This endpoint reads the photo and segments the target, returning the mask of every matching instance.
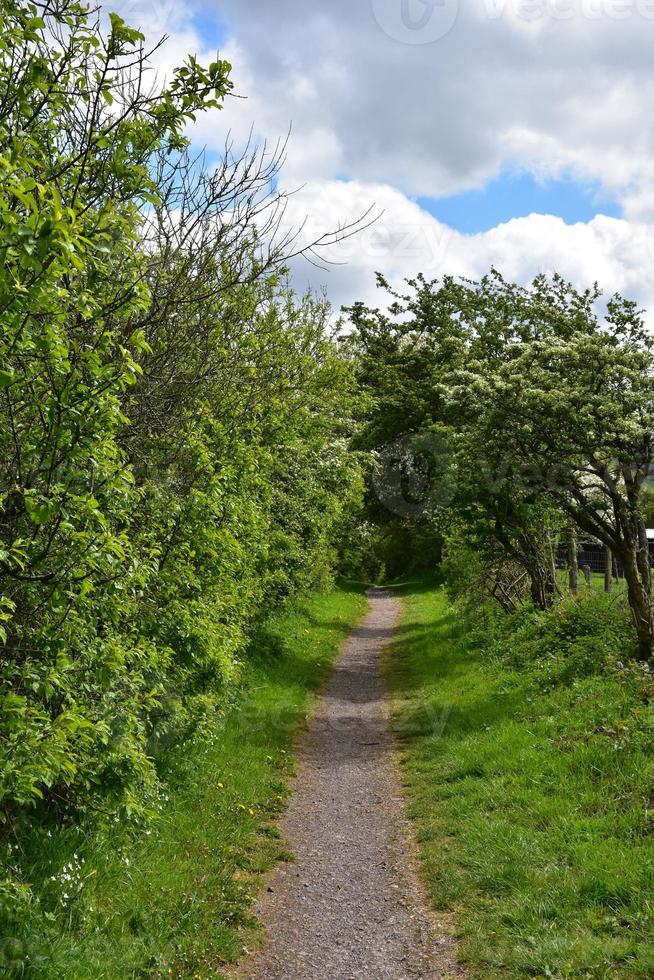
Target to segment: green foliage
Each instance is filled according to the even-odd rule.
[[[448,394],[462,434],[468,459],[482,461],[493,476],[492,485],[473,496],[495,518],[497,539],[530,571],[534,600],[544,607],[552,602],[554,587],[551,571],[545,584],[553,527],[565,525],[564,515],[585,534],[601,540],[622,563],[642,657],[648,658],[654,645],[654,616],[651,575],[641,495],[653,461],[651,435],[654,422],[653,346],[637,305],[618,296],[610,298],[601,321],[594,307],[599,290],[580,292],[559,277],[539,276],[528,288],[515,287],[496,273],[461,289],[459,305],[461,324],[469,336],[469,356],[458,368]],[[545,530],[539,542],[533,531],[540,523]]]
[[[432,571],[437,567],[441,557],[442,535],[438,526],[430,520],[419,522],[399,519],[378,524],[364,520],[358,512],[348,523],[339,545],[339,566],[346,574],[363,580],[381,583],[394,581],[409,571]]]
[[[167,754],[156,818],[143,830],[112,822],[104,833],[90,837],[79,824],[34,826],[27,854],[11,854],[23,877],[34,882],[37,900],[28,905],[24,895],[20,928],[14,928],[12,940],[0,945],[3,975],[58,980],[63,977],[91,980],[104,976],[117,980],[157,972],[179,976],[216,976],[222,964],[239,958],[253,922],[252,901],[260,882],[258,875],[285,854],[273,824],[283,809],[293,768],[292,742],[305,717],[313,695],[328,673],[339,646],[365,610],[366,602],[360,589],[343,584],[328,593],[295,602],[263,619],[249,642],[233,705],[211,715],[196,736]]]
[[[176,90],[160,95],[167,106],[165,119],[132,94],[121,58],[139,59],[140,36],[113,16],[108,33],[98,35],[84,6],[67,2],[37,18],[37,5],[4,4],[0,44],[0,165],[2,169],[0,246],[4,260],[0,285],[2,404],[0,418],[3,608],[7,610],[0,715],[5,755],[0,780],[0,808],[14,828],[28,804],[47,798],[51,806],[121,806],[126,813],[138,812],[153,784],[153,772],[144,751],[147,715],[156,693],[145,680],[151,665],[164,665],[167,654],[140,640],[132,625],[138,594],[152,570],[152,555],[139,554],[128,528],[142,497],[116,439],[127,421],[122,408],[127,390],[138,381],[143,338],[134,321],[147,305],[137,202],[154,190],[147,166],[152,151],[177,135],[203,96],[190,101]]]
[[[441,384],[458,358],[451,325],[451,301],[440,292],[432,291],[421,278],[407,284],[414,291],[406,295],[396,293],[380,275],[377,284],[389,294],[389,308],[386,312],[357,303],[348,310],[352,330],[342,344],[353,360],[361,393],[359,425],[352,445],[367,455],[364,505],[351,535],[353,546],[348,553],[346,568],[379,581],[396,578],[408,570],[434,569],[440,560],[444,524],[443,517],[457,478],[450,466],[452,456]]]
[[[502,659],[515,666],[535,666],[554,677],[568,678],[605,672],[609,666],[619,659],[626,661],[635,653],[633,633],[628,608],[623,596],[608,598],[604,594],[587,591],[575,596],[567,596],[546,612],[539,612],[525,618],[524,613],[506,619],[500,628],[503,635],[499,641],[502,651]]]
[[[406,295],[392,291],[381,277],[378,283],[391,294],[387,312],[355,304],[349,311],[354,330],[350,345],[358,364],[358,377],[368,396],[367,413],[359,438],[372,454],[404,431],[417,442],[436,430],[444,434],[449,464],[436,470],[446,502],[434,508],[428,480],[422,508],[409,501],[414,524],[428,517],[445,531],[452,518],[460,521],[499,573],[512,563],[521,567],[528,579],[532,602],[546,610],[558,592],[553,557],[558,535],[572,528],[603,543],[622,566],[642,658],[649,658],[654,647],[654,608],[645,521],[648,503],[646,481],[654,461],[651,434],[654,424],[653,344],[636,304],[617,295],[608,300],[603,318],[597,312],[598,286],[581,292],[559,276],[539,276],[525,288],[506,281],[495,269],[479,281],[408,279]],[[380,490],[373,464],[366,494],[366,518],[380,525],[393,523],[393,508]],[[509,609],[523,597],[501,589],[502,601]]]
[[[356,398],[352,370],[332,339],[326,302],[291,294],[278,253],[261,248],[258,229],[265,206],[258,189],[273,173],[228,160],[214,175],[190,160],[183,127],[205,109],[218,107],[231,89],[228,63],[217,61],[206,68],[190,57],[163,90],[144,83],[151,64],[141,35],[113,13],[107,23],[73,0],[54,5],[3,2],[0,9],[0,247],[4,261],[0,281],[0,528],[0,742],[0,813],[3,840],[19,848],[41,824],[143,822],[156,808],[166,752],[204,726],[228,702],[243,672],[249,635],[264,614],[287,598],[331,583],[336,555],[329,542],[358,502],[360,464],[347,448]],[[9,934],[35,896],[9,849],[0,892]]]

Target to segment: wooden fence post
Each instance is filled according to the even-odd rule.
[[[604,549],[605,566],[604,575],[604,591],[608,593],[612,592],[613,576],[613,557],[611,549],[605,544]]]
[[[578,573],[579,569],[578,562],[578,545],[576,532],[574,528],[570,528],[568,536],[568,578],[570,591],[575,595],[578,591]]]

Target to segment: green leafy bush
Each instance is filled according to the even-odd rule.
[[[167,749],[223,710],[239,677],[253,623],[285,598],[329,583],[336,554],[329,542],[359,497],[359,465],[348,449],[354,402],[353,369],[340,355],[331,333],[329,308],[322,299],[294,297],[285,280],[280,251],[261,242],[258,230],[272,176],[265,153],[207,174],[189,154],[183,128],[200,110],[218,107],[231,88],[228,63],[217,60],[206,69],[191,57],[159,92],[140,84],[150,65],[141,34],[112,13],[106,23],[74,0],[46,6],[9,0],[0,4],[0,246],[4,260],[0,278],[0,642],[0,820],[4,825],[6,868],[0,891],[6,916],[19,916],[30,895],[8,845],[28,840],[33,828],[82,819],[143,821],[158,803],[157,764]]]

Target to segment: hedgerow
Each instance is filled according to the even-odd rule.
[[[359,492],[358,463],[345,451],[354,395],[350,366],[340,358],[330,333],[328,307],[320,299],[294,297],[284,278],[282,247],[262,238],[272,171],[262,155],[227,160],[214,174],[190,156],[183,129],[200,111],[219,108],[231,88],[228,63],[218,60],[205,69],[192,57],[159,89],[147,80],[151,61],[142,36],[113,14],[106,23],[74,0],[51,5],[4,0],[0,6],[0,319],[0,525],[0,639],[0,809],[6,866],[0,889],[0,909],[11,921],[32,899],[15,854],[35,823],[87,818],[144,820],[158,803],[157,761],[161,753],[221,711],[239,674],[250,627],[265,611],[293,593],[326,583],[332,572],[328,542]]]

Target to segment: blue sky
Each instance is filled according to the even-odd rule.
[[[484,232],[513,218],[525,217],[533,213],[557,216],[570,225],[579,222],[588,222],[598,214],[619,218],[623,215],[621,205],[602,192],[597,185],[584,184],[569,177],[556,180],[539,180],[532,174],[507,172],[482,187],[442,198],[419,197],[417,202],[437,219],[460,231],[468,233]]]
[[[206,4],[197,8],[190,17],[190,21],[202,42],[204,48],[209,49],[213,47],[218,50],[229,40],[230,33],[228,25],[217,6]]]

